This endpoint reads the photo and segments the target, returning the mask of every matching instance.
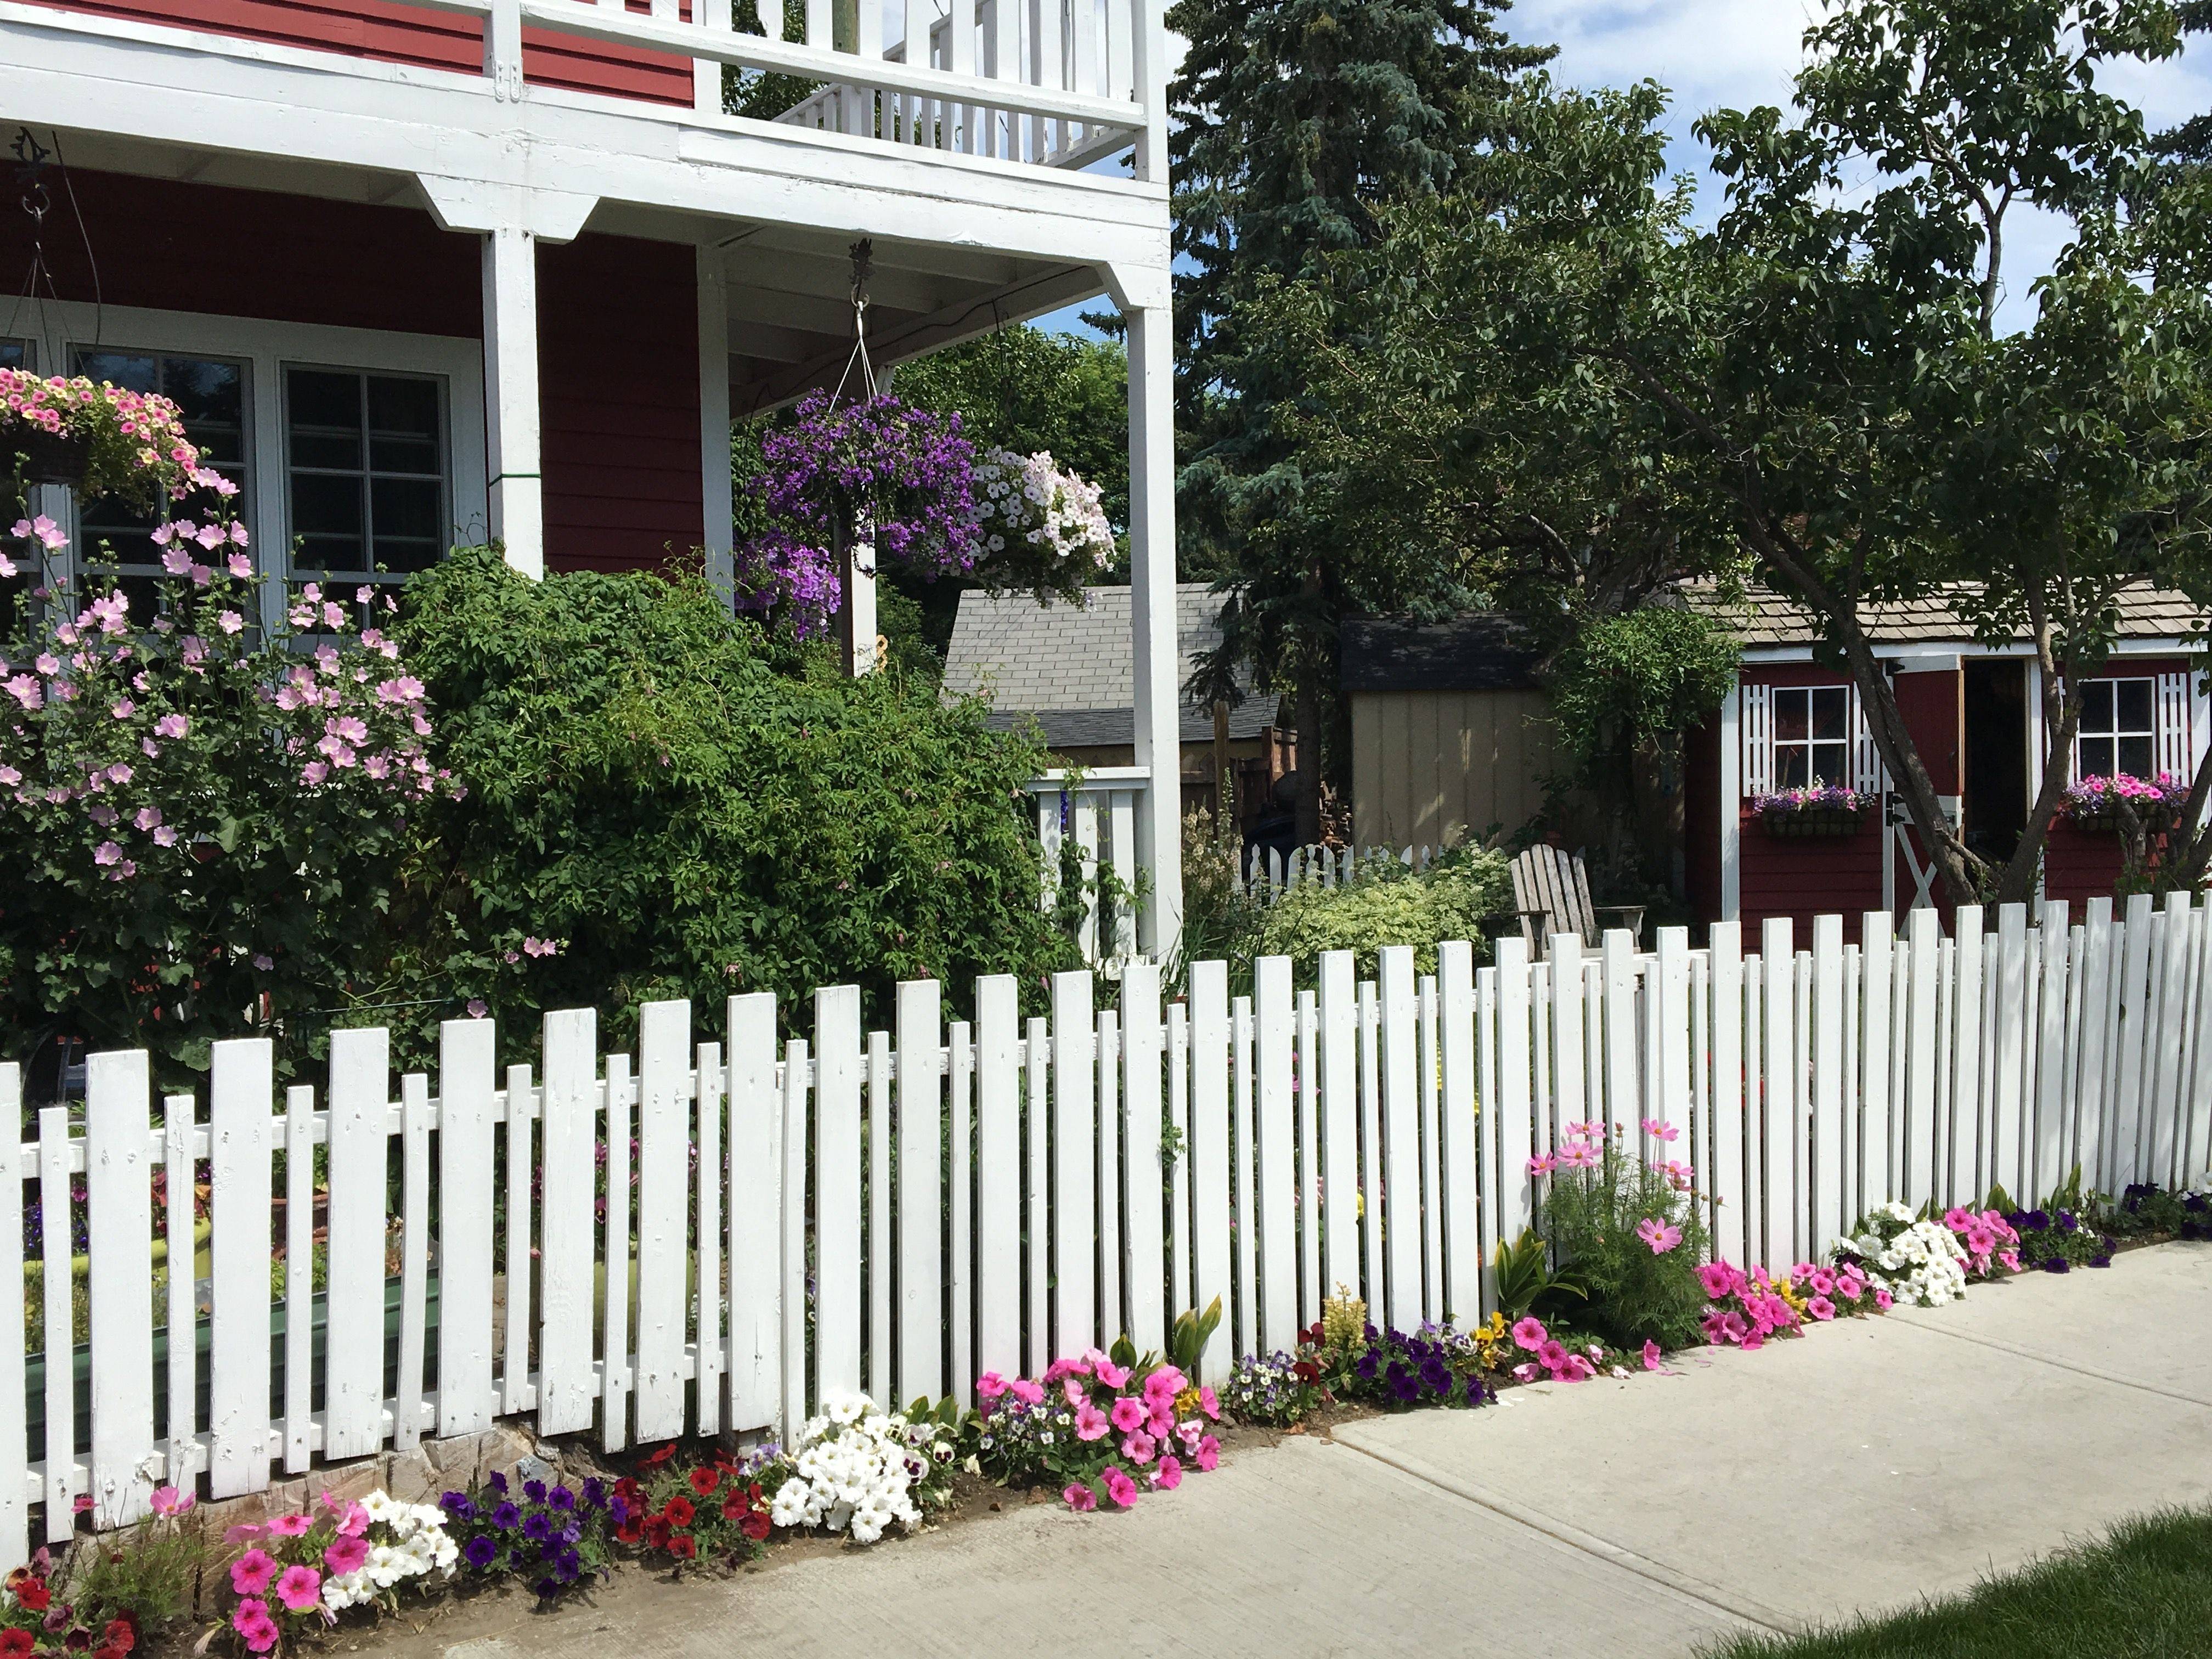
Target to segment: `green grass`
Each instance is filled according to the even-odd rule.
[[[1748,1636],[1702,1650],[1706,1659],[2203,1659],[2212,1655],[2212,1508],[2165,1510],[2122,1523],[2099,1542],[2063,1550],[2014,1573],[1986,1580],[1968,1594],[1892,1616],[1866,1616],[1800,1637]]]

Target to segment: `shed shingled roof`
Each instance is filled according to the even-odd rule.
[[[987,693],[992,701],[991,724],[1003,729],[1036,720],[1054,748],[1124,745],[1134,739],[1131,590],[1126,586],[1096,586],[1085,589],[1083,601],[1045,605],[1025,594],[994,596],[975,589],[962,593],[942,682],[948,696]],[[1178,689],[1188,679],[1199,656],[1218,645],[1221,598],[1201,582],[1177,586]],[[1272,697],[1249,695],[1230,712],[1231,738],[1252,738],[1275,720],[1275,701]],[[1212,734],[1211,709],[1186,704],[1180,712],[1181,741],[1208,741]]]
[[[1820,635],[1809,614],[1795,602],[1766,588],[1747,589],[1741,601],[1726,601],[1710,586],[1690,586],[1681,590],[1691,605],[1711,613],[1729,628],[1745,647],[1802,646],[1813,644]],[[1945,643],[1969,645],[1976,640],[1972,625],[1962,617],[1953,597],[1962,590],[1953,588],[1925,599],[1866,606],[1867,629],[1877,645]],[[2179,638],[2189,634],[2205,615],[2180,592],[2142,583],[2124,590],[2118,599],[2121,635],[2132,638]]]

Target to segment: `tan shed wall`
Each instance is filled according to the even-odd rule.
[[[1510,833],[1540,811],[1544,800],[1543,776],[1560,767],[1547,697],[1534,689],[1507,690],[1356,693],[1352,696],[1354,837],[1360,845],[1449,845],[1468,830],[1479,832],[1497,822]]]

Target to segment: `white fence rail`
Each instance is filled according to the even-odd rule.
[[[1382,846],[1334,848],[1318,845],[1294,848],[1287,856],[1279,848],[1255,847],[1247,849],[1238,878],[1245,896],[1263,905],[1273,902],[1297,888],[1314,884],[1332,887],[1351,884],[1358,874],[1379,864],[1394,863],[1409,870],[1426,870],[1442,850],[1429,845],[1396,848]]]
[[[1948,939],[1923,909],[1896,942],[1881,914],[1847,946],[1838,917],[1819,918],[1807,951],[1780,920],[1746,954],[1732,924],[1698,951],[1674,928],[1646,956],[1616,933],[1595,953],[1556,938],[1539,961],[1513,938],[1482,968],[1467,943],[1440,945],[1436,975],[1417,977],[1410,948],[1385,950],[1374,983],[1333,953],[1305,990],[1281,957],[1257,963],[1253,997],[1231,999],[1224,963],[1195,963],[1185,999],[1164,1005],[1157,968],[1129,964],[1115,1010],[1097,1008],[1089,972],[1057,975],[1048,1014],[1023,1018],[1013,978],[979,981],[972,1019],[949,1022],[936,982],[899,986],[891,1031],[866,1031],[857,988],[817,991],[805,1039],[781,1040],[773,997],[732,998],[713,1042],[696,1042],[688,1003],[647,1006],[635,1055],[601,1054],[591,1011],[545,1017],[540,1070],[499,1067],[487,1022],[446,1024],[436,1076],[391,1077],[385,1031],[335,1033],[325,1092],[276,1088],[268,1041],[218,1044],[205,1114],[185,1095],[154,1103],[144,1053],[94,1055],[83,1114],[44,1109],[34,1141],[0,1140],[0,1319],[21,1322],[23,1200],[43,1202],[45,1285],[70,1283],[72,1176],[87,1180],[88,1343],[77,1344],[67,1293],[46,1296],[42,1358],[0,1345],[0,1563],[21,1560],[33,1528],[66,1537],[80,1494],[111,1524],[138,1516],[158,1480],[201,1479],[214,1498],[263,1489],[276,1474],[524,1415],[544,1434],[595,1431],[605,1446],[793,1423],[829,1389],[862,1388],[884,1402],[951,1393],[1121,1334],[1157,1346],[1175,1310],[1221,1297],[1229,1315],[1204,1367],[1218,1381],[1237,1354],[1289,1346],[1334,1285],[1355,1286],[1389,1323],[1481,1317],[1493,1299],[1486,1264],[1534,1214],[1528,1158],[1587,1117],[1623,1126],[1629,1143],[1692,1164],[1724,1256],[1778,1265],[1822,1249],[1870,1204],[1975,1200],[1996,1182],[2027,1201],[2080,1166],[2092,1187],[2182,1180],[2212,1158],[2212,908],[2093,902],[2086,919],[1961,909]],[[206,1284],[193,1285],[190,1190],[198,1174],[212,1190]],[[170,1192],[167,1301],[154,1307],[155,1173]],[[317,1185],[328,1188],[322,1287],[308,1270]],[[39,1443],[27,1444],[27,1371],[43,1365]],[[19,1113],[19,1073],[0,1066],[0,1111]]]
[[[1148,768],[1132,766],[1094,769],[1084,774],[1055,768],[1030,783],[1043,858],[1042,906],[1048,912],[1059,902],[1062,849],[1072,842],[1077,850],[1085,899],[1077,939],[1086,963],[1118,971],[1118,965],[1136,957],[1139,944],[1138,919],[1144,892],[1137,833],[1139,803],[1151,779]]]

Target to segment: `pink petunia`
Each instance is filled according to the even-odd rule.
[[[286,1569],[276,1582],[276,1594],[287,1608],[295,1613],[306,1613],[314,1608],[320,1600],[322,1577],[313,1568],[302,1564],[295,1564]]]
[[[1097,1505],[1097,1496],[1089,1485],[1079,1483],[1072,1483],[1063,1490],[1062,1497],[1071,1509],[1078,1512],[1087,1512],[1095,1510]]]
[[[1157,1452],[1157,1442],[1152,1436],[1140,1431],[1126,1434],[1121,1443],[1121,1453],[1132,1462],[1141,1467],[1152,1462]]]
[[[1548,1370],[1556,1373],[1565,1366],[1570,1355],[1565,1346],[1555,1339],[1547,1339],[1536,1350],[1538,1360]]]
[[[269,1522],[270,1533],[274,1535],[283,1537],[298,1537],[305,1534],[313,1526],[312,1518],[305,1513],[276,1516]]]
[[[344,1574],[359,1570],[368,1559],[369,1546],[366,1538],[359,1535],[341,1535],[334,1540],[324,1551],[325,1565],[333,1573]]]
[[[1128,1370],[1115,1364],[1109,1359],[1103,1359],[1094,1364],[1093,1373],[1097,1381],[1109,1388],[1120,1389],[1127,1384],[1130,1374]]]
[[[1218,1467],[1219,1449],[1218,1440],[1212,1435],[1205,1435],[1200,1441],[1194,1455],[1196,1463],[1201,1471],[1211,1471]]]
[[[1018,1378],[1008,1382],[1008,1389],[1019,1402],[1031,1406],[1041,1404],[1044,1398],[1044,1391],[1042,1386],[1033,1379]]]
[[[1836,1316],[1836,1308],[1828,1297],[1816,1295],[1808,1302],[1808,1310],[1816,1321],[1824,1322],[1832,1320]]]
[[[1109,1466],[1103,1473],[1103,1480],[1109,1498],[1118,1507],[1125,1510],[1133,1506],[1138,1496],[1136,1486],[1127,1474],[1117,1467]]]
[[[232,1616],[232,1625],[250,1652],[259,1654],[270,1652],[279,1640],[280,1632],[264,1601],[257,1599],[240,1601]]]
[[[977,1381],[975,1387],[977,1395],[987,1402],[994,1401],[1007,1391],[1007,1382],[996,1371],[987,1371]]]
[[[1149,1414],[1143,1402],[1137,1398],[1124,1395],[1115,1400],[1109,1411],[1114,1428],[1124,1433],[1142,1428]]]
[[[1171,1455],[1160,1458],[1150,1478],[1157,1488],[1164,1491],[1173,1491],[1181,1484],[1182,1471],[1181,1462]]]
[[[1662,1370],[1662,1351],[1656,1340],[1647,1340],[1643,1346],[1642,1356],[1644,1367],[1648,1371]]]
[[[1893,1297],[1891,1292],[1880,1287],[1875,1287],[1875,1297],[1878,1310],[1887,1311],[1893,1304]]]
[[[1086,1442],[1095,1441],[1104,1437],[1111,1426],[1107,1416],[1086,1401],[1077,1409],[1075,1428],[1078,1438]]]
[[[1218,1421],[1221,1413],[1217,1395],[1211,1385],[1201,1385],[1199,1391],[1200,1409],[1208,1419]]]
[[[1728,1263],[1717,1261],[1699,1265],[1697,1271],[1709,1299],[1718,1300],[1732,1293],[1735,1288],[1735,1270]]]
[[[278,1572],[278,1562],[258,1547],[248,1551],[231,1565],[230,1577],[234,1591],[243,1597],[256,1597],[264,1594]]]
[[[1060,1386],[1064,1399],[1070,1407],[1080,1407],[1088,1397],[1087,1389],[1083,1380],[1072,1376],[1060,1378]]]
[[[1523,1317],[1512,1327],[1511,1334],[1516,1346],[1527,1352],[1534,1352],[1539,1350],[1547,1340],[1548,1334],[1540,1321],[1531,1316]]]

